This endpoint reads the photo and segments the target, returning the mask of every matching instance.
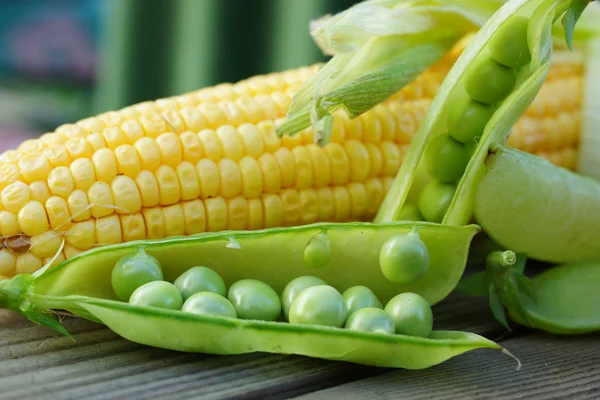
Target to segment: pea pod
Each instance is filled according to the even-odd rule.
[[[472,225],[460,227],[440,226],[429,223],[413,223],[399,222],[379,225],[368,223],[322,224],[257,231],[233,231],[139,242],[131,242],[94,249],[74,257],[36,277],[24,274],[0,283],[0,305],[20,311],[34,321],[65,331],[57,322],[45,315],[46,310],[61,309],[104,324],[124,338],[147,345],[183,351],[223,354],[238,354],[258,351],[301,355],[380,366],[416,369],[428,367],[473,349],[486,348],[504,351],[498,344],[472,333],[449,331],[434,331],[427,337],[413,337],[404,335],[366,332],[333,327],[239,319],[131,304],[120,301],[111,284],[111,270],[121,257],[135,253],[142,246],[145,252],[159,261],[166,279],[172,281],[188,269],[198,265],[206,265],[221,275],[228,286],[241,279],[261,279],[279,292],[284,289],[285,283],[308,272],[322,279],[339,291],[360,283],[368,285],[383,302],[400,293],[410,291],[417,292],[426,297],[428,302],[435,303],[448,294],[462,274],[471,240],[479,227]],[[430,268],[427,274],[411,285],[402,285],[389,282],[382,274],[379,265],[379,248],[391,237],[416,230],[431,252]],[[304,262],[303,250],[312,237],[324,233],[329,241],[330,263],[316,270]],[[238,246],[228,246],[232,239]]]

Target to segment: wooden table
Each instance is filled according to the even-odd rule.
[[[383,369],[303,357],[265,354],[253,354],[237,356],[220,356],[181,353],[142,346],[122,339],[103,326],[79,319],[68,318],[64,323],[77,340],[76,344],[46,328],[37,326],[8,311],[0,310],[0,399],[122,399],[149,398],[172,399],[268,399],[298,397],[304,400],[323,399],[438,399],[548,399],[552,398],[587,399],[600,399],[600,334],[572,337],[559,337],[520,328],[508,335],[492,318],[484,300],[453,294],[434,308],[436,329],[459,329],[478,333],[500,342],[523,362],[522,370],[516,371],[516,361],[495,351],[479,350],[462,355],[429,369],[417,371]]]

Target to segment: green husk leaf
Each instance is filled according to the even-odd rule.
[[[504,308],[504,305],[500,295],[496,288],[490,284],[489,287],[489,302],[492,313],[495,319],[508,330],[510,331],[511,329],[508,322]]]
[[[572,1],[562,21],[565,31],[565,38],[568,48],[572,51],[573,41],[573,36],[576,24],[579,19],[588,5],[593,1],[591,0],[572,0]]]
[[[488,288],[486,271],[482,271],[462,278],[456,287],[455,290],[460,293],[475,297],[484,297],[488,295]]]

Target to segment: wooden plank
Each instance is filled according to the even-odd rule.
[[[297,397],[300,400],[313,400],[339,398],[347,400],[368,398],[389,399],[403,398],[408,399],[422,399],[443,398],[448,400],[457,399],[519,399],[523,398],[550,399],[558,398],[579,399],[600,398],[600,334],[596,334],[577,337],[560,337],[538,332],[504,341],[503,345],[522,360],[523,365],[520,371],[515,371],[515,362],[509,358],[490,351],[477,351],[454,359],[430,369],[417,371],[399,370]]]
[[[47,328],[36,326],[13,313],[1,312],[0,317],[0,384],[0,399],[45,398],[136,398],[155,397],[176,399],[197,397],[210,398],[276,398],[292,396],[347,383],[384,373],[390,370],[302,357],[266,354],[252,354],[236,356],[222,356],[182,353],[147,347],[124,340],[103,326],[82,319],[68,318],[63,323],[74,336],[76,344]],[[491,318],[484,300],[454,295],[435,307],[436,329],[461,329],[479,333],[495,333],[498,328]]]

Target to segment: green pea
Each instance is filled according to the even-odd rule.
[[[418,206],[420,212],[426,220],[430,222],[441,223],[456,191],[456,184],[441,183],[436,181],[430,181],[425,187],[419,195]]]
[[[128,301],[130,297],[135,290],[148,282],[163,280],[163,275],[161,266],[157,259],[147,254],[143,248],[139,247],[135,253],[124,256],[117,262],[111,273],[111,281],[113,289],[117,296],[123,301]]]
[[[388,280],[395,283],[406,284],[412,283],[426,274],[429,269],[429,257],[428,250],[424,243],[416,233],[411,233],[406,235],[399,235],[393,236],[381,247],[379,258],[380,267],[383,274]]]
[[[281,296],[281,300],[283,311],[284,316],[287,320],[289,316],[289,311],[291,306],[293,302],[300,293],[304,290],[310,287],[323,285],[327,285],[326,282],[319,278],[314,276],[303,276],[294,279],[287,284],[283,291]]]
[[[451,137],[458,141],[469,145],[474,144],[477,137],[481,137],[487,124],[495,111],[493,107],[473,100],[469,97],[465,95],[456,105],[452,107],[448,117],[447,126]]]
[[[528,45],[528,19],[521,16],[509,18],[495,33],[492,37],[489,44],[491,56],[498,62],[506,66],[515,68],[527,65],[531,60],[531,54]]]
[[[237,317],[236,312],[233,306],[225,297],[213,292],[200,292],[192,295],[183,303],[182,311],[194,314],[216,316],[233,318]]]
[[[426,300],[421,296],[415,293],[403,293],[396,296],[389,301],[385,308],[385,312],[393,319],[396,333],[405,335],[421,337],[428,337],[432,331],[433,325],[433,314],[430,306]]]
[[[164,281],[152,281],[141,286],[134,291],[129,299],[129,303],[135,305],[155,307],[168,309],[179,310],[181,309],[183,302],[182,296],[177,288],[171,283]]]
[[[479,102],[486,104],[493,104],[502,101],[511,93],[515,86],[516,82],[516,72],[515,70],[500,64],[488,56],[480,56],[475,59],[469,68],[465,80],[465,89],[470,97]]]
[[[336,327],[342,327],[347,317],[347,310],[342,296],[334,287],[322,285],[323,286],[314,286],[306,289],[299,294],[294,301],[291,306],[289,314],[289,322],[296,324],[322,325]]]
[[[352,330],[379,333],[391,334],[395,333],[395,327],[394,320],[383,310],[379,308],[368,307],[360,309],[350,314],[345,324],[345,328]]]
[[[455,140],[445,133],[432,139],[427,148],[424,155],[424,162],[427,173],[434,179],[443,182],[451,183],[456,182],[460,179],[466,168],[470,158],[470,152],[466,145]]]
[[[238,317],[242,319],[251,319],[269,321],[273,321],[278,319],[281,313],[281,302],[276,292],[267,284],[261,281],[252,279],[244,279],[236,282],[230,286],[228,293],[228,300],[232,303]]]
[[[226,297],[226,287],[224,282],[220,275],[213,270],[207,267],[197,266],[186,271],[175,280],[174,284],[182,294],[184,300],[186,300],[196,293],[205,292],[213,292]]]
[[[375,294],[367,286],[354,286],[349,288],[342,293],[342,296],[347,307],[348,313],[352,313],[360,309],[369,307],[370,308],[383,308],[381,303]]]
[[[330,245],[328,238],[325,233],[319,233],[319,234],[311,238],[305,247],[303,253],[303,257],[304,261],[309,267],[318,268],[322,267],[328,264],[331,258]]]
[[[422,221],[423,219],[416,205],[414,204],[404,204],[397,217],[397,221]]]

